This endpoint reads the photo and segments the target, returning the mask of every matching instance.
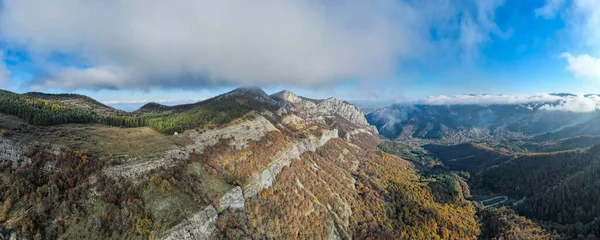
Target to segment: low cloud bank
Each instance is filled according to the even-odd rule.
[[[492,105],[497,104],[528,105],[531,109],[536,108],[544,110],[553,111],[588,112],[592,112],[600,109],[600,96],[596,95],[552,94],[519,95],[505,94],[496,95],[486,94],[468,94],[470,95],[434,96],[410,102],[414,104],[433,105]]]

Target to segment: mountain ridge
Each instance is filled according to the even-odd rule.
[[[470,191],[462,176],[442,169],[429,169],[405,158],[413,156],[402,153],[388,153],[380,147],[383,141],[358,108],[346,102],[333,98],[318,100],[303,98],[288,91],[269,96],[261,89],[241,88],[197,103],[169,107],[158,104],[147,104],[141,111],[122,116],[104,115],[62,102],[37,99],[14,93],[0,92],[0,167],[8,171],[0,172],[1,207],[0,216],[1,233],[15,238],[72,239],[102,238],[107,239],[191,239],[226,238],[230,239],[301,238],[363,239],[368,238],[442,239],[475,239],[482,232],[477,215],[481,208],[478,203],[468,199]],[[546,235],[534,223],[528,223],[528,228]],[[49,116],[53,121],[41,121]]]

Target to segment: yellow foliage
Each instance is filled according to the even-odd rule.
[[[169,182],[165,179],[163,179],[161,183],[161,192],[164,193],[168,190]]]
[[[64,109],[68,108],[67,106],[55,103],[50,103],[50,102],[46,100],[36,99],[26,98],[25,101],[26,104],[33,105],[38,105],[44,107],[49,107],[52,109]]]
[[[149,218],[145,217],[147,218],[139,219],[137,220],[136,225],[136,231],[138,235],[143,236],[148,236],[150,232],[152,226],[152,222]]]

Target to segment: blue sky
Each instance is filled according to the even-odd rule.
[[[0,10],[0,47],[3,63],[0,67],[0,87],[17,92],[36,91],[81,93],[127,110],[151,100],[170,104],[197,101],[228,91],[242,85],[257,85],[272,93],[285,89],[313,98],[336,97],[349,100],[402,101],[422,98],[433,95],[448,95],[468,93],[527,94],[560,92],[600,93],[600,0],[489,0],[375,1],[369,2],[348,0],[287,2],[264,0],[249,3],[245,1],[177,1],[173,3],[157,0],[107,1],[83,1],[3,0]]]

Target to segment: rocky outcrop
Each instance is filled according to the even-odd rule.
[[[329,98],[319,102],[317,107],[322,111],[331,112],[335,113],[346,119],[351,122],[356,124],[360,126],[370,126],[361,110],[355,106],[349,103],[341,101],[335,98]]]
[[[210,239],[216,228],[216,224],[219,213],[227,209],[243,211],[245,207],[245,199],[241,187],[236,186],[221,197],[218,204],[218,208],[215,208],[213,204],[206,207],[201,211],[195,214],[190,218],[183,221],[174,227],[165,232],[163,239],[168,240],[182,239],[185,240]]]
[[[213,205],[210,205],[203,210],[199,212],[192,217],[183,221],[165,233],[164,240],[208,240],[216,228],[216,224],[218,216],[217,208],[216,210]]]
[[[165,233],[165,239],[209,239],[216,227],[216,222],[219,213],[227,209],[242,211],[245,209],[245,199],[256,196],[262,189],[271,187],[275,182],[276,177],[282,170],[284,166],[290,166],[292,159],[298,159],[305,151],[316,151],[316,149],[324,145],[332,138],[338,138],[338,130],[323,130],[320,137],[311,137],[297,141],[288,148],[279,152],[279,154],[260,175],[255,176],[244,188],[237,186],[232,189],[223,195],[218,202],[218,208],[215,208],[212,204],[190,218],[177,225]]]
[[[370,134],[372,133],[372,129],[368,128],[360,128],[356,129],[346,133],[344,137],[346,141],[352,142],[357,135],[364,134]],[[373,126],[369,126],[373,128],[375,127]],[[376,129],[375,130],[376,132]]]
[[[233,210],[244,210],[245,204],[244,205],[245,198],[244,198],[242,189],[240,186],[236,186],[222,197],[219,202],[219,211],[221,211],[225,210],[229,208]]]
[[[258,141],[269,132],[274,131],[279,131],[274,125],[262,116],[257,114],[253,114],[254,119],[246,121],[220,129],[210,130],[200,134],[192,132],[190,136],[191,138],[196,139],[194,144],[187,147],[188,148],[192,148],[199,152],[203,151],[205,147],[214,145],[223,139],[231,139],[230,145],[239,150],[246,148],[249,141]]]
[[[122,176],[133,179],[142,174],[157,168],[170,166],[181,159],[187,159],[191,152],[201,153],[206,147],[213,146],[223,139],[230,139],[229,145],[233,147],[237,150],[241,150],[247,147],[248,141],[258,141],[269,132],[274,131],[279,131],[274,125],[262,116],[258,114],[253,114],[253,119],[219,129],[209,130],[205,132],[201,133],[194,131],[190,131],[186,133],[191,139],[195,139],[194,143],[182,148],[175,148],[166,152],[162,158],[147,160],[132,160],[127,163],[107,168],[103,171],[107,176],[114,177]]]
[[[322,100],[316,100],[300,97],[289,91],[284,91],[271,95],[272,98],[285,103],[294,111],[300,112],[302,118],[314,118],[330,116],[336,114],[349,121],[361,127],[370,126],[363,114],[357,107],[347,102],[341,101],[335,98],[330,98]]]
[[[304,152],[309,151],[315,152],[318,147],[325,145],[330,139],[339,137],[337,129],[332,130],[323,130],[321,137],[314,137],[312,136],[306,139],[302,139],[296,142],[290,147],[280,152],[278,156],[270,163],[268,167],[261,172],[260,175],[255,175],[244,188],[244,194],[245,198],[253,197],[263,189],[271,187],[274,183],[277,175],[280,173],[284,166],[289,166],[293,159],[299,158]]]
[[[0,139],[0,164],[8,163],[9,162],[11,163],[14,168],[23,164],[27,164],[31,162],[31,160],[27,158],[22,156],[22,149],[14,144],[13,142],[7,139],[1,138]]]

